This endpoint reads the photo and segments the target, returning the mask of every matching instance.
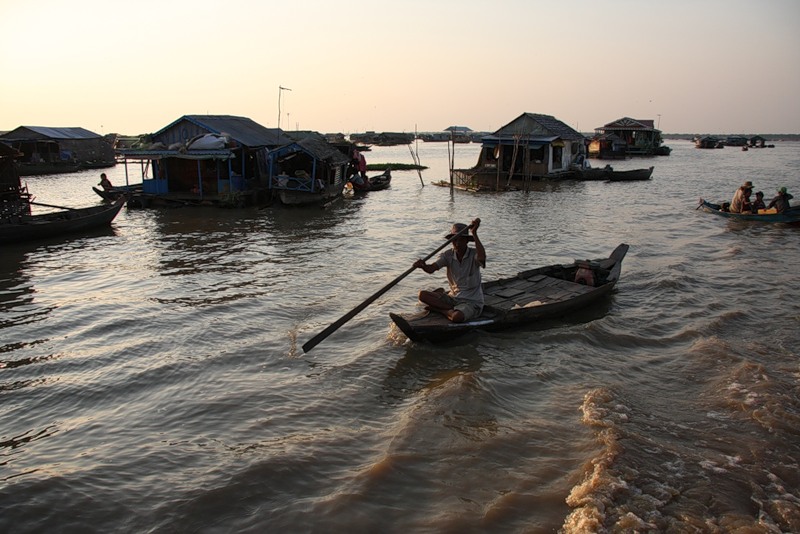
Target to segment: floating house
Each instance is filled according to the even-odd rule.
[[[710,136],[696,136],[694,140],[696,148],[706,149],[723,148],[724,144],[721,140],[714,136]]]
[[[550,115],[530,113],[524,113],[490,135],[481,138],[482,147],[476,166],[470,169],[453,169],[451,178],[453,186],[473,190],[501,190],[526,188],[531,180],[567,178],[573,176],[570,166],[585,159],[585,137],[566,124]]]
[[[595,129],[596,136],[590,141],[589,153],[590,157],[602,159],[617,159],[621,157],[620,150],[624,150],[624,157],[635,156],[669,155],[671,149],[663,145],[662,132],[654,126],[654,121],[649,119],[633,119],[626,116]],[[606,142],[612,134],[615,139],[619,139],[621,143],[612,143]]]
[[[185,115],[155,133],[144,136],[131,148],[118,151],[125,165],[127,186],[131,181],[129,166],[140,167],[142,191],[131,199],[129,205],[151,206],[164,205],[214,205],[234,207],[271,203],[275,198],[292,205],[324,202],[343,193],[350,144],[332,145],[320,133],[295,131],[288,133],[278,128],[267,128],[246,117],[226,115]]]
[[[4,221],[23,213],[30,214],[30,196],[22,185],[19,176],[16,161],[21,155],[17,150],[5,144],[0,143],[0,220]]]
[[[228,115],[185,115],[155,133],[144,136],[131,148],[118,151],[126,169],[126,182],[131,183],[129,166],[139,166],[143,193],[132,200],[132,205],[183,205],[200,204],[242,206],[265,200],[269,187],[269,179],[266,168],[268,150],[293,142],[281,129],[265,127],[248,118]]]
[[[324,205],[342,195],[347,178],[346,172],[350,159],[349,154],[350,144],[339,146],[328,143],[322,135],[314,132],[307,132],[301,136],[296,132],[290,132],[297,140],[270,151],[267,156],[267,170],[269,178],[269,187],[273,198],[278,198],[282,204],[294,206],[311,204]]]
[[[364,133],[352,133],[349,137],[351,142],[361,144],[383,146],[391,146],[409,144],[414,141],[415,134],[411,133],[391,132],[383,132],[377,133],[373,131],[369,131]]]
[[[590,141],[588,147],[588,153],[589,157],[601,159],[627,159],[628,155],[628,143],[623,139],[613,133],[596,134]]]
[[[749,138],[748,143],[750,147],[755,148],[767,148],[765,147],[773,148],[775,144],[767,144],[765,138],[759,135],[756,135]]]
[[[748,142],[748,138],[745,136],[727,136],[724,142],[725,146],[736,146],[743,147],[747,146]]]
[[[82,169],[112,167],[115,163],[113,143],[105,137],[80,127],[56,127],[20,126],[15,129],[0,135],[0,142],[10,146],[22,154],[17,161],[20,176],[74,172]]]

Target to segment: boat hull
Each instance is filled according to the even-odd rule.
[[[324,205],[342,196],[344,188],[344,181],[322,192],[312,192],[283,189],[279,190],[279,199],[283,205],[291,206]]]
[[[92,207],[61,211],[39,215],[24,215],[14,218],[15,220],[4,222],[0,225],[0,244],[22,243],[77,233],[109,225],[117,215],[126,201],[125,197],[121,197],[109,205],[105,204]]]
[[[698,208],[702,208],[704,212],[735,220],[752,221],[771,223],[800,224],[800,206],[793,206],[783,213],[767,213],[763,214],[743,213],[734,213],[722,210],[720,205],[701,199]]]
[[[136,186],[129,186],[115,187],[109,190],[103,190],[93,186],[92,189],[96,194],[105,200],[111,201],[115,200],[121,196],[137,194],[142,194],[142,185]]]
[[[377,191],[386,189],[390,187],[392,178],[390,170],[387,169],[384,173],[368,178],[369,186],[369,191]]]
[[[654,167],[652,166],[646,169],[638,169],[626,171],[613,171],[608,174],[608,181],[641,181],[650,179],[654,169]]]
[[[422,312],[408,315],[391,313],[390,317],[396,326],[412,341],[436,343],[451,340],[476,330],[494,331],[561,318],[583,309],[606,296],[612,291],[619,278],[622,261],[629,247],[621,243],[608,258],[553,265],[522,272],[514,277],[483,283],[485,303],[483,314],[473,320],[461,323],[453,323],[441,314],[434,312]],[[585,280],[586,285],[575,280]]]

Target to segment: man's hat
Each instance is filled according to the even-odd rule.
[[[464,237],[471,241],[475,239],[466,232],[462,232],[467,228],[467,225],[462,223],[455,223],[452,227],[450,233],[445,236],[445,239],[450,239],[461,232],[460,237]]]

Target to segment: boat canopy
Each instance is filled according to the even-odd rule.
[[[523,145],[532,149],[537,149],[550,144],[559,138],[559,136],[541,137],[513,136],[499,136],[490,135],[481,138],[482,145],[485,147],[492,147],[500,145]]]
[[[231,150],[225,149],[217,149],[213,150],[193,150],[189,151],[169,150],[120,150],[119,153],[124,156],[126,160],[159,160],[169,158],[173,158],[195,160],[206,160],[210,159],[217,160],[225,160],[236,158]]]

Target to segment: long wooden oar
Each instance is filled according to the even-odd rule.
[[[305,343],[302,347],[304,352],[308,352],[373,302],[417,268],[412,266],[388,284],[376,292],[349,312],[327,327],[321,332]],[[462,234],[470,229],[473,226],[470,224],[451,237],[424,258],[423,262],[428,260]]]
[[[66,207],[62,206],[53,205],[42,203],[31,201],[28,203],[34,205],[38,206],[47,207],[66,210],[77,210],[77,208]]]

